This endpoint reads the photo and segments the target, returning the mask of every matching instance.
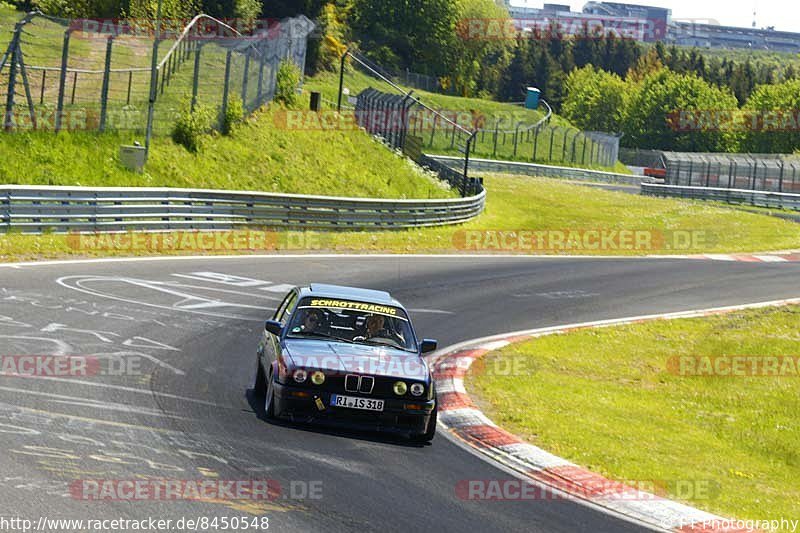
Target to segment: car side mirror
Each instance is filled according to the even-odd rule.
[[[431,339],[423,339],[421,346],[421,352],[423,354],[432,352],[436,350],[438,346],[438,341]]]
[[[275,335],[280,336],[282,332],[283,328],[282,324],[280,322],[273,320],[267,320],[265,326],[266,331]]]

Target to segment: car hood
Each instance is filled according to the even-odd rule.
[[[428,367],[424,360],[416,354],[388,347],[374,346],[306,339],[286,339],[285,343],[286,351],[294,367],[325,370],[342,373],[354,373],[378,376],[388,376],[406,379],[427,381],[429,376]]]

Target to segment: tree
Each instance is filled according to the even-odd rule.
[[[458,53],[456,30],[459,19],[459,3],[451,0],[354,0],[351,25],[354,36],[360,43],[365,54],[385,67],[396,69],[412,68],[426,74],[438,76],[448,76],[451,72],[455,57]]]
[[[735,143],[727,129],[726,113],[734,114],[737,109],[737,99],[728,91],[712,86],[694,74],[679,74],[667,69],[645,76],[641,84],[633,85],[631,94],[627,101],[622,121],[624,136],[622,142],[628,147],[684,151],[729,151]]]
[[[624,106],[624,98],[629,86],[619,76],[595,68],[590,65],[571,72],[566,80],[566,95],[562,107],[562,114],[580,129],[609,132],[619,132],[621,128],[621,119]]]
[[[800,80],[792,79],[777,85],[760,85],[755,89],[744,107],[744,133],[741,147],[748,152],[765,153],[792,153],[800,147],[800,127],[798,113],[800,106]]]

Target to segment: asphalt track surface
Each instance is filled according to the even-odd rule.
[[[537,501],[511,502],[461,500],[455,492],[457,482],[467,479],[510,479],[509,475],[439,435],[430,445],[416,446],[401,439],[264,422],[249,390],[254,378],[256,345],[262,326],[283,292],[281,285],[316,281],[388,289],[409,307],[419,335],[438,338],[441,346],[491,334],[584,321],[748,303],[800,296],[798,263],[769,264],[717,262],[703,260],[369,257],[246,257],[0,267],[0,355],[53,354],[91,355],[128,366],[124,375],[97,375],[76,380],[0,376],[0,499],[5,517],[66,519],[268,516],[271,531],[444,531],[609,532],[641,530],[637,526],[572,502]],[[71,496],[68,489],[75,480],[90,478],[126,480],[144,477],[179,479],[275,479],[283,493],[271,502],[124,501],[85,501]]]

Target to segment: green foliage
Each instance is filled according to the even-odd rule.
[[[301,79],[302,74],[299,68],[291,60],[285,60],[280,63],[277,73],[275,101],[290,107],[297,105],[298,97],[297,92]]]
[[[757,87],[744,106],[745,131],[742,142],[742,149],[747,152],[764,153],[770,152],[787,153],[793,153],[800,145],[800,126],[798,122],[800,106],[800,79],[791,79],[778,85],[762,85]]]
[[[32,3],[38,9],[47,14],[59,17],[68,18],[113,17],[119,16],[127,3],[125,0],[37,0]]]
[[[122,12],[125,16],[142,20],[156,20],[159,1],[162,1],[161,19],[170,27],[174,26],[175,30],[181,29],[184,21],[196,15],[202,9],[199,0],[130,0],[128,8]]]
[[[174,142],[186,148],[189,152],[196,153],[200,150],[203,137],[211,130],[213,122],[213,114],[210,108],[199,104],[195,105],[194,112],[191,108],[191,101],[185,100],[181,107],[180,113],[173,128],[172,135],[171,135]]]
[[[726,151],[730,148],[729,139],[726,133],[713,128],[701,129],[690,128],[683,132],[674,121],[676,116],[682,112],[724,110],[736,109],[736,99],[730,92],[711,85],[693,74],[683,75],[664,69],[645,77],[641,84],[635,84],[629,89],[631,93],[626,105],[622,125],[624,136],[622,141],[625,146],[681,151],[704,151],[709,152]]]
[[[226,135],[231,133],[236,125],[243,121],[245,114],[244,106],[241,97],[233,95],[229,97],[227,106],[222,121],[222,125],[221,129],[222,133]]]
[[[580,69],[575,70],[567,77],[566,84],[567,95],[562,107],[562,114],[581,129],[609,132],[621,132],[622,115],[625,107],[625,97],[628,91],[626,84],[618,75],[606,72],[588,65]]]

